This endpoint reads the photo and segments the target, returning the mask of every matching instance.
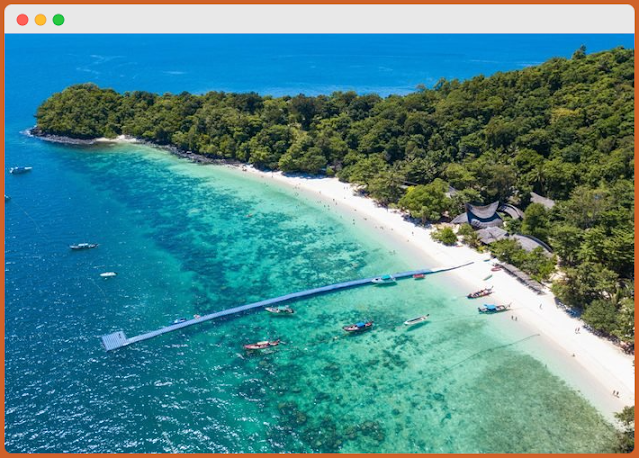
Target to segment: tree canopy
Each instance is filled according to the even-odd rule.
[[[120,93],[91,84],[74,85],[48,98],[37,110],[37,132],[78,138],[111,137],[123,134],[209,156],[239,160],[264,169],[280,169],[286,172],[327,173],[357,184],[384,205],[398,205],[425,222],[462,209],[464,201],[481,204],[498,200],[528,207],[521,230],[552,245],[565,275],[554,287],[561,300],[584,309],[594,307],[584,318],[625,338],[633,338],[627,324],[616,322],[628,313],[623,299],[634,298],[634,51],[620,48],[588,55],[580,48],[571,59],[554,58],[538,66],[460,81],[441,79],[431,90],[424,87],[404,96],[335,92],[329,95],[270,97],[254,93],[156,94],[140,91]],[[503,255],[518,260],[539,277],[548,276],[547,263],[537,256],[527,256],[503,245]],[[558,201],[551,211],[529,203],[532,191]],[[448,195],[448,185],[457,189],[458,194]]]

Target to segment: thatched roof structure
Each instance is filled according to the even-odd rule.
[[[450,222],[453,224],[462,224],[467,223],[477,230],[477,234],[480,241],[485,244],[490,244],[497,241],[510,238],[515,239],[521,246],[525,250],[530,252],[537,248],[541,247],[549,257],[553,250],[544,242],[534,237],[525,235],[510,235],[502,228],[503,220],[497,212],[500,211],[505,212],[515,219],[523,218],[523,212],[519,209],[509,204],[501,204],[497,201],[485,206],[480,206],[469,204],[465,204],[466,212],[459,215]]]
[[[465,204],[466,212],[457,216],[452,221],[453,224],[462,224],[467,223],[478,229],[490,227],[503,226],[503,220],[497,213],[499,206],[499,201],[497,201],[485,206],[478,206],[470,204]]]
[[[543,289],[543,285],[534,280],[527,274],[516,267],[510,264],[505,263],[501,263],[503,270],[515,277],[521,282],[534,291],[538,294],[545,294]]]
[[[517,234],[512,236],[514,238],[519,242],[523,249],[530,252],[537,248],[542,248],[545,254],[547,254],[550,258],[552,251],[550,246],[544,242],[537,238],[532,236],[520,234]]]
[[[505,213],[513,219],[523,219],[524,213],[518,208],[510,204],[501,203],[497,201],[488,205],[482,206],[469,204],[465,204],[466,212],[455,217],[452,221],[453,224],[462,224],[467,223],[477,229],[501,226],[503,225],[503,219],[497,212]]]
[[[542,248],[544,253],[549,257],[551,256],[552,250],[547,244],[535,237],[517,234],[511,236],[503,229],[499,227],[490,227],[481,229],[476,232],[480,241],[484,244],[488,245],[494,242],[505,239],[515,239],[523,249],[530,252],[537,248]]]
[[[481,229],[476,232],[480,241],[485,244],[489,244],[503,239],[508,237],[508,233],[503,229],[499,227],[489,227],[487,228]]]
[[[508,214],[511,218],[516,219],[523,219],[524,217],[524,212],[518,208],[510,204],[501,204],[498,209],[498,211]]]
[[[531,202],[541,204],[548,209],[552,209],[555,205],[554,201],[548,198],[542,196],[533,192],[531,192]]]

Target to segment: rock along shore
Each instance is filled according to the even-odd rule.
[[[82,146],[89,146],[108,143],[120,144],[124,143],[139,144],[164,150],[178,157],[187,159],[195,163],[208,164],[243,165],[240,161],[222,158],[213,157],[184,150],[172,145],[162,145],[133,137],[121,135],[115,138],[105,138],[105,137],[86,139],[81,139],[65,136],[49,134],[42,131],[36,126],[24,132],[26,135],[39,138],[45,141],[62,144]]]

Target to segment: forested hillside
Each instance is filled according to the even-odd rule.
[[[72,86],[46,100],[37,111],[37,132],[78,138],[111,137],[122,134],[207,155],[252,163],[259,168],[337,175],[343,180],[357,183],[383,204],[398,205],[425,222],[461,212],[464,202],[486,203],[499,199],[526,208],[526,220],[517,230],[548,242],[558,256],[564,277],[553,286],[560,299],[584,310],[584,319],[597,329],[634,343],[634,51],[619,48],[587,56],[582,48],[569,59],[553,59],[541,65],[488,77],[478,76],[465,82],[440,80],[431,90],[423,87],[408,95],[382,98],[373,94],[359,95],[354,92],[337,92],[327,96],[268,97],[254,93],[238,94],[212,92],[199,96],[187,93],[158,95],[139,91],[122,94],[90,84]],[[531,190],[558,202],[551,211],[538,204],[529,205]],[[454,196],[447,196],[449,184],[459,191]]]

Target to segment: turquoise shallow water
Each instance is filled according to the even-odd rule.
[[[131,335],[161,327],[178,317],[201,314],[336,281],[429,266],[397,248],[379,232],[350,224],[349,217],[297,192],[232,169],[194,165],[147,147],[122,145],[81,148],[49,144],[19,133],[33,124],[33,114],[42,99],[72,83],[91,81],[121,90],[175,91],[248,90],[274,94],[323,93],[336,89],[404,93],[420,83],[431,84],[441,76],[466,78],[476,74],[519,68],[557,55],[568,56],[583,42],[592,51],[633,43],[633,36],[402,36],[206,37],[84,36],[6,36],[5,166],[32,165],[34,172],[21,176],[5,175],[5,193],[13,198],[5,207],[5,448],[12,452],[520,452],[598,452],[607,450],[614,433],[593,407],[528,353],[536,338],[506,330],[488,317],[479,317],[452,275],[443,274],[386,288],[365,287],[296,303],[297,315],[287,319],[257,313],[199,326],[109,354],[100,349],[99,336],[120,329]],[[265,355],[246,355],[241,344],[278,336],[287,343]],[[366,317],[376,321],[374,332],[346,337],[340,327]],[[429,312],[432,322],[406,330],[402,321]],[[84,241],[101,243],[99,249],[71,253],[67,245]],[[106,281],[98,276],[101,271],[118,271],[118,278]]]
[[[426,266],[394,254],[366,229],[348,224],[339,212],[328,213],[322,204],[264,180],[222,167],[198,166],[146,147],[124,145],[84,149],[49,145],[25,137],[35,169],[31,176],[11,177],[14,199],[7,205],[6,274],[7,373],[6,444],[9,451],[250,452],[311,451],[374,452],[573,452],[604,451],[613,433],[592,407],[518,347],[516,335],[502,335],[462,297],[450,274],[438,274],[421,281],[406,280],[393,287],[368,287],[314,298],[294,304],[298,312],[294,317],[274,317],[262,312],[199,326],[109,354],[100,349],[98,335],[121,329],[131,335],[163,326],[177,317],[200,314],[331,282]],[[241,344],[281,336],[286,344],[262,356],[242,352]],[[368,317],[375,320],[375,331],[360,335],[344,335],[340,326]],[[65,245],[84,240],[100,242],[101,246],[89,252],[71,253]],[[432,320],[421,327],[405,328],[403,320],[427,312]],[[55,155],[55,164],[44,173],[37,165]],[[104,282],[99,272],[117,270],[119,277]]]

